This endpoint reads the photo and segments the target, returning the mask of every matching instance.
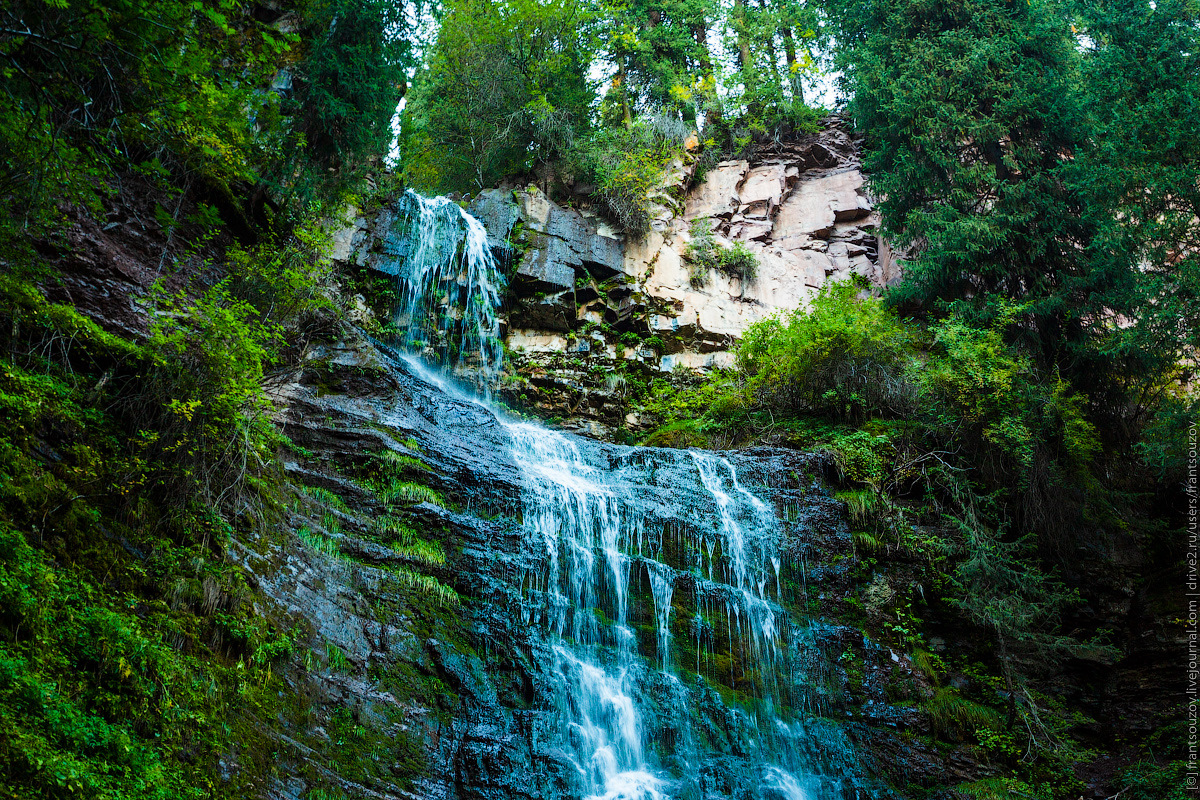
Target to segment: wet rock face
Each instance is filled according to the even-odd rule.
[[[339,670],[297,666],[287,675],[305,711],[280,727],[279,779],[270,796],[298,800],[316,785],[340,785],[350,796],[560,800],[592,794],[572,760],[572,706],[562,704],[564,682],[579,681],[582,666],[563,655],[553,630],[559,604],[547,602],[546,543],[531,527],[530,472],[548,461],[514,456],[515,429],[477,401],[442,387],[439,378],[384,348],[361,341],[314,348],[306,366],[278,392],[283,430],[303,454],[285,466],[293,482],[336,493],[349,510],[291,511],[279,536],[243,547],[237,554],[270,604],[311,635],[304,647],[320,654],[336,647],[348,664]],[[697,796],[717,798],[792,797],[787,782],[763,767],[763,734],[723,694],[764,692],[766,672],[746,666],[761,655],[746,632],[747,616],[732,619],[713,552],[688,544],[714,534],[722,517],[687,452],[630,448],[573,440],[607,488],[588,502],[611,510],[606,493],[627,499],[622,536],[646,531],[628,578],[628,626],[645,660],[632,661],[622,686],[635,696],[646,738],[644,759],[669,780],[692,781]],[[830,622],[809,622],[799,606],[823,606],[851,589],[852,550],[841,507],[823,488],[824,459],[795,451],[762,448],[727,455],[730,470],[769,503],[777,522],[781,574],[752,590],[786,600],[791,620],[778,655],[802,679],[783,693],[791,720],[769,746],[827,777],[803,784],[810,797],[849,799],[859,790],[889,797],[848,745],[857,728],[893,730],[899,715],[879,688],[868,715],[847,702],[846,679],[833,657],[862,643],[862,633]],[[447,508],[425,503],[410,508],[415,527],[442,544],[448,559],[432,572],[462,598],[461,605],[428,618],[414,608],[391,572],[399,557],[367,538],[367,527],[384,511],[377,496],[351,475],[385,449],[426,463],[421,479],[448,499]],[[338,556],[305,547],[296,531],[338,523]],[[566,628],[599,624],[601,633],[616,612],[603,600],[594,619],[577,606],[564,619]],[[664,569],[674,575],[669,615],[656,605]],[[863,657],[885,672],[900,668],[878,647]],[[339,748],[338,720],[349,720],[363,732]],[[414,776],[405,761],[415,741],[424,755],[424,769]],[[670,641],[672,670],[660,670],[661,642]],[[834,719],[858,720],[843,730]],[[336,761],[358,752],[351,766]],[[701,516],[679,516],[693,505]]]

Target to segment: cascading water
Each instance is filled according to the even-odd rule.
[[[507,423],[515,461],[523,470],[522,520],[531,545],[544,548],[544,559],[523,578],[525,623],[541,625],[554,639],[554,698],[562,725],[564,746],[579,777],[578,795],[609,800],[644,800],[705,795],[695,772],[706,757],[703,747],[691,740],[687,721],[697,719],[712,695],[703,673],[723,684],[741,687],[748,762],[756,765],[754,796],[812,800],[843,797],[842,778],[831,765],[848,755],[836,731],[823,731],[827,741],[815,743],[803,719],[787,719],[797,682],[806,678],[791,666],[786,647],[802,635],[781,607],[780,534],[774,512],[763,500],[742,485],[732,462],[708,452],[625,448],[606,448],[606,463],[593,462],[587,443],[528,423]],[[694,660],[672,670],[672,618],[677,584],[686,584],[695,607],[683,611],[692,630],[709,629],[708,654],[697,640]],[[686,722],[671,734],[672,752],[662,753],[663,719]],[[832,760],[815,751],[832,751]]]
[[[502,348],[499,337],[499,310],[505,283],[482,223],[445,197],[426,198],[410,190],[400,198],[397,222],[390,233],[389,252],[403,254],[392,270],[397,276],[399,298],[391,324],[402,333],[405,346],[419,353],[432,351],[448,367],[473,367],[482,373],[484,386],[491,385],[502,366]]]
[[[549,756],[566,764],[563,796],[593,800],[664,800],[668,798],[735,797],[762,800],[843,800],[853,796],[852,752],[837,726],[818,717],[811,699],[823,656],[813,656],[812,629],[786,609],[784,535],[772,504],[744,484],[734,461],[712,453],[604,445],[510,419],[496,411],[521,477],[520,525],[527,556],[514,593],[523,629],[540,642],[544,703],[557,721]],[[460,338],[459,352],[475,359],[491,379],[500,367],[497,318],[502,284],[480,224],[449,201],[408,194],[408,256],[399,275],[403,298],[396,319],[410,331],[409,340],[425,347],[432,335],[424,322],[437,310],[440,338]],[[740,786],[714,779],[714,764],[736,763]]]

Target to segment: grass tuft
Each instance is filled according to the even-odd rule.
[[[974,733],[978,729],[989,728],[998,731],[1002,726],[1001,716],[995,709],[963,697],[955,689],[941,688],[925,704],[933,726],[939,732],[954,732],[958,734]]]

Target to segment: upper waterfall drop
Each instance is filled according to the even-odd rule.
[[[506,282],[482,224],[447,197],[427,198],[409,189],[400,199],[398,217],[389,234],[393,252],[402,253],[396,271],[399,297],[391,324],[402,333],[405,346],[417,352],[431,352],[450,369],[472,368],[478,370],[485,386],[490,386],[499,374],[503,361],[499,313]]]

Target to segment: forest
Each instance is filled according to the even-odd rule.
[[[1196,552],[1196,351],[1200,343],[1200,2],[1178,0],[13,0],[0,14],[0,799],[417,797],[435,765],[433,738],[382,736],[350,711],[324,720],[320,759],[280,733],[305,717],[302,674],[347,673],[426,705],[449,730],[468,691],[448,666],[374,670],[317,641],[303,619],[270,606],[254,568],[282,540],[329,548],[293,523],[298,514],[324,515],[330,530],[369,515],[403,564],[402,618],[422,641],[440,637],[494,666],[448,605],[473,602],[453,566],[465,547],[421,522],[422,504],[471,511],[416,449],[356,460],[347,492],[366,492],[368,513],[323,489],[299,488],[291,464],[317,461],[281,421],[288,381],[337,342],[387,339],[381,318],[396,299],[393,284],[329,253],[347,213],[376,213],[409,189],[463,203],[485,190],[535,188],[562,208],[585,208],[630,243],[655,230],[654,194],[679,163],[690,170],[680,192],[692,191],[721,165],[817,135],[834,119],[854,132],[884,239],[903,264],[903,278],[882,289],[851,278],[747,327],[728,367],[630,378],[625,407],[653,421],[652,430],[624,430],[619,441],[637,447],[735,451],[767,446],[825,454],[853,547],[848,624],[904,656],[927,692],[889,698],[927,722],[896,740],[939,756],[968,751],[971,767],[938,785],[886,774],[874,797],[1164,800],[1194,791],[1195,718],[1188,732],[1186,570]],[[693,224],[688,267],[754,279],[755,253]],[[386,791],[366,779],[384,746],[399,754]],[[879,602],[877,573],[902,570],[908,588]],[[303,759],[323,760],[300,790],[280,788]],[[848,648],[836,667],[861,690],[864,662]],[[935,652],[933,639],[965,642],[963,653]],[[367,368],[321,394],[373,380]],[[500,394],[515,413],[534,416],[514,392]]]

